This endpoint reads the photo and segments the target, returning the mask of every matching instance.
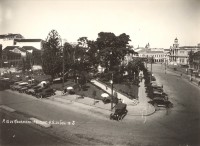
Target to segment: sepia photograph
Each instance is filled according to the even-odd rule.
[[[200,146],[200,0],[0,0],[0,146],[124,146]]]

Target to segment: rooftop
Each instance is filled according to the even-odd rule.
[[[41,42],[43,40],[41,39],[14,39],[15,42]]]
[[[23,52],[27,52],[26,51],[25,49],[18,46],[8,46],[2,50],[7,51],[11,51],[15,49],[16,48],[21,51]]]
[[[22,38],[24,37],[20,34],[14,34],[10,33],[8,34],[4,34],[0,35],[0,39],[4,39],[15,38]]]
[[[6,47],[2,50],[7,51],[8,51],[12,50],[16,48],[19,48],[19,46],[8,46]]]
[[[23,46],[22,48],[25,50],[39,50],[35,48],[36,47],[30,46]]]

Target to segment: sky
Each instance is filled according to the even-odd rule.
[[[53,29],[57,30],[61,38],[71,42],[76,42],[79,37],[87,37],[91,40],[96,40],[99,32],[113,32],[116,36],[125,33],[130,36],[131,42],[129,43],[135,47],[144,47],[148,42],[152,48],[168,48],[173,45],[174,40],[177,36],[179,40],[180,46],[187,46],[191,45],[194,46],[200,43],[200,0],[0,0],[0,34],[15,33],[20,33],[26,38],[39,38],[45,40],[49,32]]]

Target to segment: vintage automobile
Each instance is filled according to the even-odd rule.
[[[36,90],[42,87],[37,85],[35,86],[34,86],[25,91],[26,94],[34,95]]]
[[[173,107],[173,104],[168,100],[164,98],[157,97],[152,100],[148,102],[151,104],[157,109],[160,107],[170,108]]]
[[[43,98],[48,97],[54,95],[55,95],[55,90],[51,88],[45,88],[40,91],[41,92],[36,93],[36,97],[39,98]]]
[[[17,81],[19,82],[14,82],[11,86],[10,84],[10,89],[13,90],[15,90],[15,87],[19,85],[19,84],[23,82],[21,81]]]
[[[27,90],[37,85],[35,84],[29,84],[25,86],[24,87],[19,89],[19,92],[22,93],[26,93]]]
[[[110,119],[113,120],[117,120],[117,121],[121,120],[127,115],[128,111],[127,108],[126,110],[127,105],[123,103],[119,103],[115,105],[114,110],[115,110],[113,114],[112,112],[110,115]]]
[[[16,85],[14,89],[17,91],[18,91],[22,88],[28,85],[28,83],[26,82],[22,82],[20,83],[17,85]]]

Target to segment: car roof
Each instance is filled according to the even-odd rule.
[[[153,100],[160,100],[158,99],[162,100],[166,100],[162,97],[154,97]]]
[[[29,83],[26,82],[21,82],[23,83],[19,83],[19,85],[24,85]]]

